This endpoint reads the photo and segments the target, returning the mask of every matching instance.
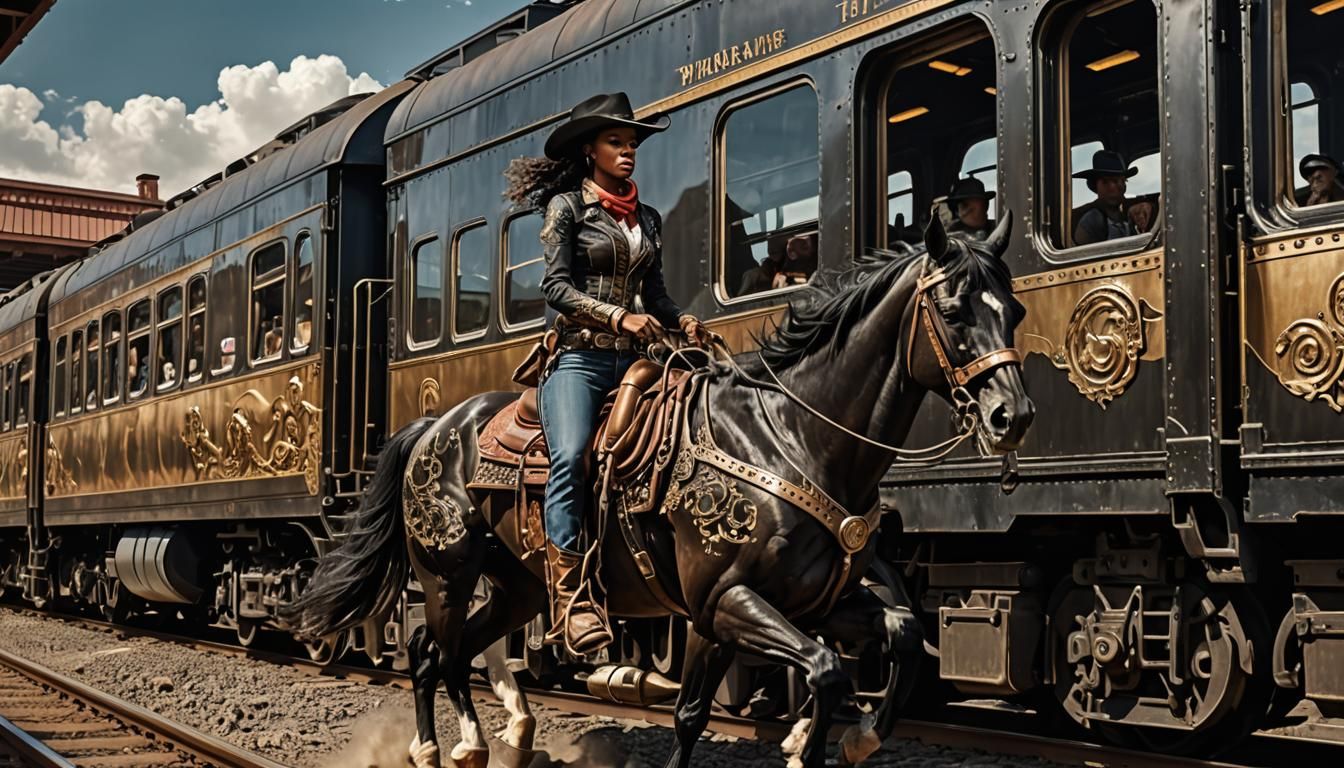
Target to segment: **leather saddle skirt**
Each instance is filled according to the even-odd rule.
[[[617,388],[609,395],[594,436],[592,453],[599,457],[610,455],[617,478],[632,477],[652,461],[663,438],[673,426],[668,417],[684,388],[680,385],[689,377],[687,371],[671,371],[666,387],[654,386],[662,379],[664,367],[648,360],[639,360],[632,365]],[[481,465],[468,487],[516,488],[519,483],[529,486],[544,485],[549,474],[549,458],[540,420],[537,388],[529,388],[515,401],[499,411],[487,424],[481,433],[478,444]]]

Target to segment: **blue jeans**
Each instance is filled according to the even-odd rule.
[[[542,383],[539,394],[541,420],[550,458],[550,472],[546,488],[544,510],[546,531],[551,541],[561,550],[577,553],[585,515],[591,504],[591,483],[585,468],[588,451],[602,404],[609,393],[618,386],[627,369],[638,359],[634,353],[609,350],[569,350],[560,354],[553,369]]]

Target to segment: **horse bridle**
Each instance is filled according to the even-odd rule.
[[[960,389],[969,398],[966,386],[980,376],[1006,365],[1021,366],[1021,355],[1018,349],[1010,347],[1000,348],[983,355],[962,366],[953,365],[947,352],[949,344],[945,321],[940,313],[935,313],[930,296],[931,290],[948,279],[946,273],[941,267],[931,272],[923,273],[917,281],[915,295],[917,306],[912,316],[906,358],[907,371],[913,374],[915,347],[918,336],[916,326],[922,323],[941,370],[953,394],[954,403],[958,401]]]

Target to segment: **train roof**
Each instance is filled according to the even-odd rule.
[[[623,30],[646,18],[687,2],[683,0],[585,0],[542,24],[422,83],[396,108],[385,132],[388,143],[471,106],[478,100],[516,81],[524,78]],[[451,49],[425,64],[431,65],[456,49]],[[556,103],[553,111],[558,112],[571,105]],[[562,97],[557,88],[556,99]]]
[[[12,331],[30,321],[44,310],[46,296],[56,277],[63,272],[71,270],[74,265],[68,265],[38,274],[0,296],[0,352],[32,338],[33,329],[29,328],[22,333],[13,335]]]
[[[409,91],[415,83],[405,80],[362,99],[322,125],[311,127],[315,117],[331,112],[330,106],[284,129],[278,138],[307,130],[295,143],[280,147],[273,141],[256,152],[263,157],[250,165],[240,162],[232,165],[233,170],[198,195],[192,196],[156,219],[94,247],[76,268],[63,274],[50,299],[53,305],[89,286],[151,256],[167,246],[274,191],[334,164],[381,165],[385,158],[381,127],[361,132],[371,116]],[[163,271],[170,271],[206,255],[201,253],[178,254],[179,263],[163,264]]]

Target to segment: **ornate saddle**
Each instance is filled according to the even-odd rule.
[[[633,477],[651,464],[665,438],[676,432],[671,421],[675,407],[683,402],[690,371],[672,370],[664,377],[664,366],[642,359],[632,365],[617,388],[609,395],[594,437],[591,454],[597,465],[609,461],[615,481]],[[537,388],[528,388],[518,399],[497,413],[487,424],[479,438],[480,465],[468,486],[474,488],[517,489],[521,486],[544,486],[549,474],[549,458],[540,420]]]

